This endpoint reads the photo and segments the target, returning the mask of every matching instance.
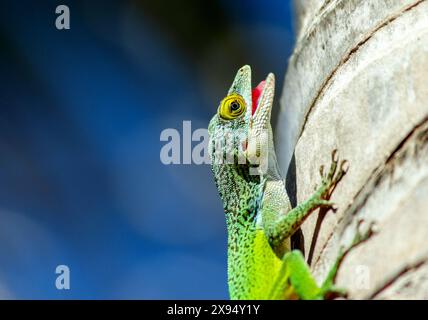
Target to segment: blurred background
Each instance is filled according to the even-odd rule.
[[[167,128],[175,128],[181,133],[183,120],[191,120],[192,130],[206,128],[218,104],[227,91],[238,68],[245,64],[252,65],[254,85],[272,71],[277,75],[277,102],[294,39],[291,1],[220,0],[154,1],[27,1],[1,0],[0,8],[0,298],[47,299],[227,299],[226,248],[226,228],[221,204],[208,165],[163,165],[160,160],[160,151],[165,142],[160,142],[160,133]],[[59,31],[55,27],[55,8],[61,4],[69,5],[71,15],[71,29]],[[55,267],[65,263],[70,269],[71,290],[56,290]]]

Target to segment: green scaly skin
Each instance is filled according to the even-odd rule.
[[[350,248],[341,251],[338,258],[323,285],[319,287],[313,277],[300,251],[290,249],[290,238],[312,211],[321,207],[331,207],[330,197],[335,187],[346,172],[345,160],[339,166],[336,151],[332,155],[332,162],[329,172],[324,175],[322,166],[320,171],[322,179],[321,185],[309,199],[292,209],[285,188],[285,182],[279,171],[274,148],[270,118],[273,101],[275,83],[273,74],[268,74],[255,111],[252,115],[252,101],[251,70],[249,66],[244,66],[238,72],[227,96],[238,95],[245,101],[246,111],[241,115],[233,119],[225,119],[220,116],[220,109],[210,122],[209,127],[210,142],[209,147],[214,178],[225,210],[228,233],[228,283],[230,299],[322,299],[332,292],[342,292],[333,287],[333,281],[341,259],[351,248],[366,238],[366,235],[359,235]],[[262,167],[263,154],[267,155],[267,166]]]

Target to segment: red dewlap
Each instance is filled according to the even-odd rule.
[[[265,81],[261,81],[252,91],[252,114],[253,116],[257,108],[258,102],[259,99],[265,85]]]

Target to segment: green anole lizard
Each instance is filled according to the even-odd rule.
[[[308,200],[292,209],[285,187],[285,180],[281,177],[276,158],[270,121],[275,82],[274,75],[270,74],[253,91],[251,84],[251,70],[249,66],[243,66],[238,72],[226,97],[221,101],[217,112],[211,120],[208,128],[209,136],[209,150],[215,182],[222,200],[226,218],[228,233],[228,280],[230,299],[323,299],[330,293],[344,293],[333,285],[334,278],[340,262],[344,255],[354,246],[368,237],[369,233],[363,235],[358,232],[352,244],[345,250],[341,249],[336,262],[321,287],[316,283],[300,250],[291,250],[290,238],[312,211],[321,207],[331,208],[332,204],[329,200],[334,189],[346,172],[348,166],[346,161],[338,162],[337,152],[333,150],[331,167],[328,173],[324,174],[323,166],[320,168],[321,184]]]

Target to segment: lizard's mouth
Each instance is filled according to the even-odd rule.
[[[264,80],[263,79],[252,91],[252,116],[253,116],[258,107],[259,99],[262,93],[265,86],[266,81]]]
[[[251,70],[250,66],[246,65],[239,69],[231,86],[228,92],[228,95],[235,93],[243,97],[248,107],[251,103],[251,108],[247,108],[246,115],[251,122],[258,121],[260,126],[265,125],[261,123],[270,120],[270,112],[274,91],[275,80],[273,74],[269,73],[266,78],[253,88],[251,78]]]
[[[274,75],[271,73],[267,75],[265,80],[260,82],[255,88],[251,90],[251,99],[252,107],[249,115],[249,119],[247,137],[247,141],[244,145],[245,155],[251,166],[261,170],[260,172],[264,172],[269,154],[269,150],[270,118],[273,100],[275,81]]]
[[[275,78],[273,74],[269,73],[266,78],[253,88],[251,80],[251,70],[250,66],[246,65],[239,69],[229,90],[227,95],[238,94],[244,99],[247,106],[245,115],[236,123],[247,131],[239,137],[240,141],[238,146],[239,152],[243,151],[246,158],[251,165],[260,167],[262,159],[268,156],[267,148],[269,144],[270,126],[270,119],[274,93],[275,82]],[[262,169],[264,170],[264,163],[267,161],[263,161]],[[243,119],[246,125],[243,125]]]
[[[254,115],[257,109],[259,104],[259,100],[263,92],[264,87],[265,89],[266,80],[262,80],[255,88],[252,89],[252,104],[251,117],[254,117]],[[246,140],[242,142],[242,147],[244,151],[246,151],[248,146],[248,141]]]
[[[256,87],[251,90],[251,104],[252,102],[251,114],[249,114],[250,120],[250,128],[254,125],[260,129],[264,129],[268,128],[268,123],[270,120],[270,114],[273,102],[274,89],[275,83],[275,79],[273,74],[269,73],[265,79],[259,83]],[[250,111],[247,112],[250,113]]]

